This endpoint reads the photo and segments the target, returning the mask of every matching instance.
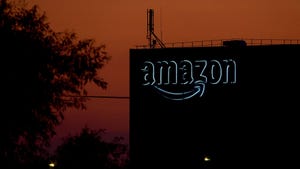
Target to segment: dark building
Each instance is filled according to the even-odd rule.
[[[298,144],[299,124],[299,69],[298,58],[300,54],[300,45],[288,45],[284,44],[248,46],[244,44],[214,47],[169,48],[153,49],[130,49],[130,149],[131,167],[135,169],[176,168],[192,169],[211,168],[261,168],[299,166]]]

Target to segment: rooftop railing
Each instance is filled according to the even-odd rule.
[[[228,41],[235,41],[233,40],[245,41],[247,46],[253,46],[272,45],[287,45],[300,44],[300,39],[226,39],[224,40],[206,40],[196,41],[180,42],[164,43],[165,47],[168,48],[175,48],[194,47],[215,47],[224,46],[223,43],[223,42]],[[149,48],[149,46],[147,45],[137,45],[136,48],[138,49],[145,48]],[[160,46],[158,45],[154,48],[160,48]]]

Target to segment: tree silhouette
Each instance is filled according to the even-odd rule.
[[[117,137],[111,142],[107,142],[103,140],[102,136],[106,130],[93,130],[85,126],[78,135],[70,136],[65,139],[62,145],[58,146],[55,159],[56,163],[56,168],[61,169],[84,169],[86,168],[91,169],[95,168],[100,169],[115,169],[126,168],[128,163],[128,152],[127,145],[122,143],[122,138]]]
[[[77,96],[88,95],[85,86],[88,82],[93,82],[98,86],[103,89],[107,88],[107,84],[103,79],[98,76],[98,70],[102,68],[110,58],[106,52],[104,45],[97,46],[94,39],[89,39],[79,40],[74,32],[55,32],[47,22],[45,13],[41,14],[37,6],[29,7],[25,4],[7,0],[0,0],[0,25],[1,87],[2,91],[1,108],[2,110],[0,126],[1,136],[0,153],[1,165],[13,166],[17,162],[28,161],[29,157],[43,154],[43,147],[49,144],[50,139],[55,133],[54,127],[60,124],[63,119],[63,113],[66,109],[71,107],[84,110],[86,98]]]

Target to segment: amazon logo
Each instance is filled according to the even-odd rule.
[[[143,86],[152,87],[165,98],[173,100],[184,100],[189,99],[193,97],[200,97],[204,95],[206,87],[206,85],[217,85],[236,84],[236,69],[237,69],[235,60],[231,59],[225,59],[219,60],[215,59],[209,60],[188,60],[184,59],[184,60],[175,61],[175,60],[148,61],[144,61],[141,69],[143,82],[142,83]]]

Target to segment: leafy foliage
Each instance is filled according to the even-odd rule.
[[[62,145],[57,148],[57,154],[56,158],[57,168],[61,169],[70,168],[87,168],[91,169],[95,168],[115,169],[126,168],[128,164],[128,152],[127,145],[122,143],[122,138],[118,137],[112,142],[105,142],[102,137],[105,131],[103,130],[92,130],[87,127],[84,127],[80,134],[72,136],[67,137],[64,141]]]
[[[2,111],[5,110],[2,115],[0,128],[2,135],[0,147],[0,156],[1,160],[8,161],[11,159],[25,160],[30,154],[40,155],[42,152],[42,147],[49,144],[49,140],[55,133],[54,127],[60,124],[63,119],[63,112],[68,108],[84,109],[86,98],[81,96],[88,95],[85,87],[87,83],[93,82],[102,89],[106,89],[107,83],[96,74],[107,62],[110,58],[106,52],[104,45],[97,46],[94,39],[89,39],[79,40],[76,34],[72,32],[56,32],[50,27],[45,14],[40,12],[38,6],[28,7],[28,5],[7,0],[0,0],[0,32],[1,80],[2,98],[1,105]]]

